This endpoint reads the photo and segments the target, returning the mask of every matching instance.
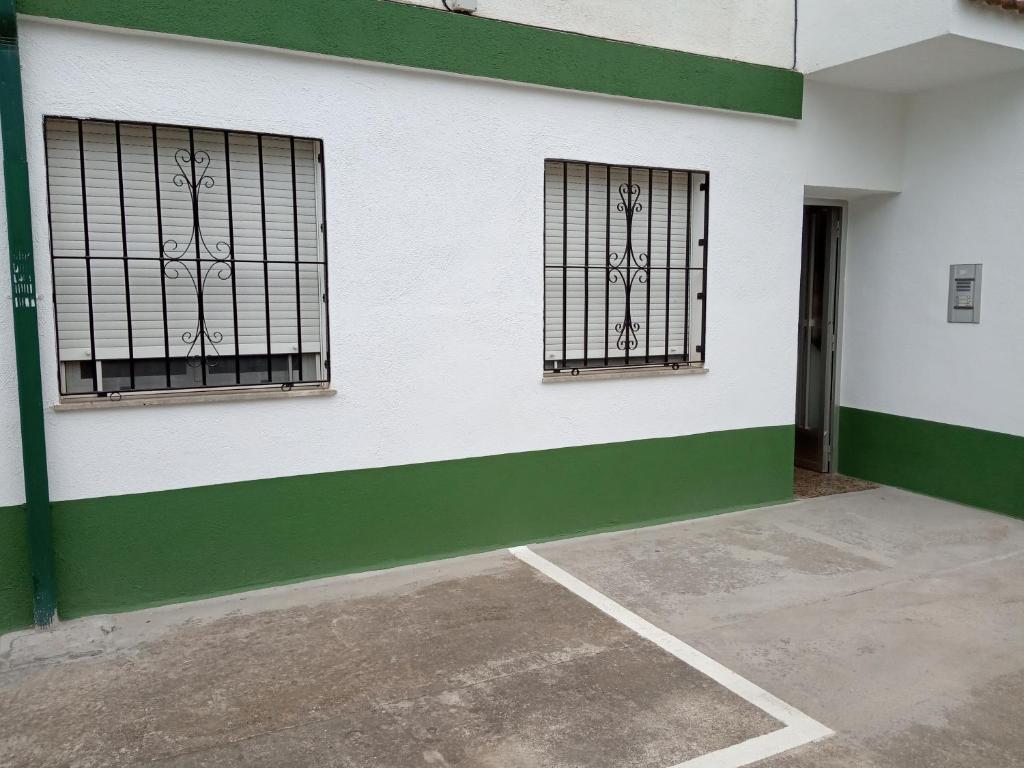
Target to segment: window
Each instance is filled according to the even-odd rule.
[[[629,367],[700,367],[704,362],[705,273],[708,176],[706,172],[550,160],[545,164],[545,282],[544,369],[551,374],[575,375],[589,371]]]
[[[269,385],[286,388],[303,384],[326,384],[329,379],[322,147],[320,140],[200,128],[47,117],[45,131],[52,266],[61,394],[111,395],[119,392]]]

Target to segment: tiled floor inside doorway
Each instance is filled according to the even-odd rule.
[[[819,497],[840,494],[877,488],[877,484],[855,478],[833,473],[821,473],[799,467],[794,467],[794,494],[798,499]]]

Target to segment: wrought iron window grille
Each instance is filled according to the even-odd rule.
[[[223,332],[215,330],[211,333],[204,316],[203,299],[207,280],[212,272],[221,280],[227,280],[234,274],[233,255],[227,243],[221,239],[215,243],[215,254],[206,243],[199,220],[199,194],[202,189],[211,189],[216,181],[208,174],[211,164],[210,153],[195,150],[192,140],[189,149],[177,149],[174,154],[174,161],[179,170],[172,177],[172,184],[187,188],[192,203],[193,220],[188,242],[182,248],[174,238],[161,242],[162,272],[167,279],[178,279],[183,274],[189,278],[196,296],[197,312],[195,329],[182,332],[181,339],[188,346],[184,356],[189,367],[216,366],[219,358],[217,347],[223,340]],[[194,273],[191,264],[185,263],[193,249],[195,254]],[[209,257],[205,267],[202,260],[203,252]],[[194,354],[197,342],[200,346],[200,355]]]
[[[709,176],[708,172],[637,166],[617,166],[568,160],[545,161],[544,340],[544,371],[576,376],[587,371],[643,367],[674,368],[703,366],[705,358],[706,274]]]
[[[119,397],[121,392],[264,386],[327,385],[330,379],[323,152],[318,139],[160,124],[50,117],[45,120],[48,206],[60,393]]]

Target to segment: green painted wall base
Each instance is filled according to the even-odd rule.
[[[839,438],[839,471],[845,474],[1007,514],[1024,517],[1024,437],[844,407],[840,411]]]
[[[793,427],[778,426],[372,469],[292,477],[56,503],[54,515],[61,618],[124,610],[348,572],[366,570],[596,531],[637,526],[792,499]],[[7,624],[27,623],[32,614],[16,601],[3,609]]]
[[[32,587],[28,549],[28,526],[25,506],[0,507],[0,633],[10,630],[31,625],[33,621]]]

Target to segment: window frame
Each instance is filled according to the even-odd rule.
[[[541,181],[543,213],[541,239],[541,271],[542,305],[541,326],[542,376],[549,381],[591,377],[600,378],[629,377],[670,373],[705,373],[707,369],[707,280],[710,232],[711,171],[704,169],[684,168],[628,163],[618,163],[545,156],[542,165]],[[673,362],[608,364],[580,366],[548,367],[547,344],[548,291],[546,285],[548,270],[558,268],[548,265],[547,241],[548,209],[547,188],[547,168],[549,163],[563,164],[563,170],[572,165],[601,168],[646,171],[652,173],[687,174],[688,179],[695,175],[703,175],[704,181],[697,189],[703,196],[703,238],[699,238],[697,246],[702,249],[700,303],[700,343],[696,347],[701,359]],[[684,318],[688,329],[691,324],[692,306]],[[687,261],[694,243],[688,241]]]
[[[246,129],[224,128],[150,120],[76,116],[64,114],[46,113],[41,118],[46,199],[46,209],[50,258],[51,299],[53,315],[57,387],[60,404],[95,404],[106,401],[113,403],[123,400],[154,402],[179,399],[192,400],[199,396],[207,396],[214,401],[235,393],[249,396],[299,390],[323,390],[331,393],[330,299],[327,218],[326,150],[324,138]],[[51,202],[50,152],[47,131],[48,122],[62,120],[80,124],[95,123],[117,126],[135,126],[153,130],[168,129],[198,132],[255,137],[260,141],[265,138],[309,142],[314,150],[314,205],[318,223],[316,240],[319,258],[315,262],[295,260],[297,265],[315,265],[321,272],[320,320],[319,365],[321,375],[313,379],[262,382],[226,383],[113,390],[100,389],[87,392],[68,392],[64,364],[78,362],[101,363],[96,358],[80,361],[62,359],[59,327],[53,217]],[[133,358],[139,360],[159,360],[168,365],[182,356]],[[223,356],[237,362],[253,355],[237,354],[237,336],[235,342],[236,353]],[[260,354],[264,357],[276,359],[285,356],[280,353]],[[289,374],[293,369],[292,356],[287,354]],[[233,251],[229,260],[234,270],[235,261]],[[301,356],[298,360],[299,370],[304,366]],[[159,263],[165,263],[162,248]],[[268,339],[274,326],[267,327]],[[302,336],[302,328],[297,327],[297,335]],[[130,297],[130,290],[126,285],[125,294]]]

